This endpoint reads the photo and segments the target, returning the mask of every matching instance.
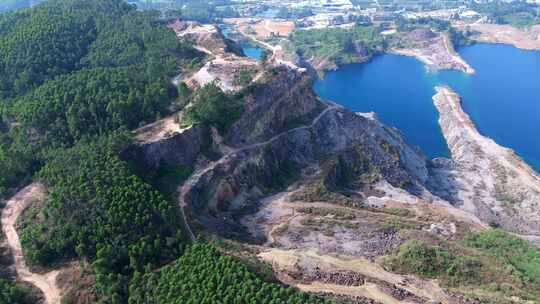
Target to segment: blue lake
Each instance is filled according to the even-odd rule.
[[[455,71],[428,72],[422,63],[413,58],[388,54],[376,57],[370,63],[345,65],[336,71],[328,72],[324,80],[318,80],[314,86],[317,93],[323,98],[337,102],[354,111],[365,112],[374,111],[384,123],[400,129],[409,143],[420,147],[428,157],[450,156],[438,123],[438,114],[432,102],[435,85],[447,84],[462,96],[464,109],[471,117],[481,133],[493,139],[498,143],[513,149],[538,171],[540,171],[540,52],[520,50],[511,46],[491,44],[478,44],[458,50],[460,54],[476,71],[475,76]]]
[[[241,43],[241,46],[244,53],[247,57],[253,58],[258,60],[262,59],[265,49],[261,48],[249,43]]]
[[[242,42],[240,45],[244,53],[247,57],[253,58],[259,60],[263,57],[265,49],[251,43],[247,42]],[[230,38],[231,30],[230,26],[225,25],[221,25],[220,28],[223,34],[226,38]]]

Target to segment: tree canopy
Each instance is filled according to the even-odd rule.
[[[163,268],[158,272],[136,273],[130,286],[131,296],[128,304],[200,304],[226,303],[265,304],[321,304],[330,302],[298,291],[292,288],[286,288],[276,284],[264,282],[242,264],[230,257],[222,255],[214,246],[206,244],[195,244],[186,251],[183,256],[170,265]]]
[[[23,184],[42,163],[42,152],[48,149],[72,146],[82,138],[104,135],[119,129],[132,129],[154,120],[165,113],[169,104],[177,95],[177,90],[169,81],[183,61],[189,62],[201,55],[191,47],[179,41],[173,32],[159,22],[159,13],[154,11],[139,11],[121,0],[49,0],[37,6],[0,15],[0,81],[0,168],[3,172],[0,182],[0,197],[9,193],[10,188]]]

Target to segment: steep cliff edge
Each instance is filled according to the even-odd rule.
[[[242,209],[251,200],[257,200],[285,187],[298,180],[305,170],[313,171],[311,175],[329,175],[322,167],[334,167],[330,171],[340,170],[335,163],[336,159],[346,161],[345,165],[356,169],[340,173],[348,179],[340,178],[333,182],[345,188],[366,173],[374,175],[370,183],[383,180],[388,181],[392,186],[418,192],[427,178],[426,162],[423,155],[406,145],[398,133],[382,125],[375,120],[356,114],[338,106],[318,99],[311,90],[311,82],[307,80],[308,75],[300,75],[284,66],[270,71],[271,79],[249,97],[244,114],[226,135],[224,145],[229,147],[230,152],[222,156],[211,169],[205,172],[186,194],[187,204],[202,216],[205,228],[211,227],[210,222],[216,223],[216,233],[226,233],[235,223],[219,225],[225,219],[222,215]]]
[[[520,201],[513,214],[508,212],[508,203],[501,200],[501,193],[530,196],[530,202],[534,202],[533,192],[516,184],[521,181],[529,187],[534,184],[533,176],[522,173],[519,160],[508,151],[480,136],[459,105],[459,100],[449,89],[439,88],[435,99],[441,114],[441,123],[455,159],[428,161],[421,152],[407,145],[398,131],[381,124],[373,114],[354,113],[333,103],[322,100],[313,93],[311,76],[278,64],[270,68],[257,81],[243,91],[244,110],[240,118],[225,132],[211,136],[213,153],[193,152],[188,134],[198,127],[190,127],[169,138],[160,131],[154,137],[151,128],[139,134],[142,155],[142,161],[155,165],[157,159],[171,152],[171,166],[192,157],[193,173],[178,189],[177,197],[190,239],[208,236],[239,241],[252,252],[236,254],[256,255],[260,260],[272,263],[273,270],[280,281],[306,291],[353,299],[361,303],[419,303],[476,304],[486,298],[482,291],[503,264],[488,254],[475,252],[466,241],[468,235],[485,232],[489,223],[498,224],[507,230],[529,235],[532,241],[536,232],[535,209],[528,215],[524,206],[528,201]],[[432,250],[444,250],[453,265],[442,265],[436,280],[410,269],[399,270],[401,251],[410,249],[411,244]],[[500,167],[518,172],[520,179],[501,182],[501,169],[495,170],[500,158],[507,159]],[[499,274],[498,284],[514,284],[513,277]],[[489,298],[523,296],[519,289],[504,295],[498,293]],[[446,275],[447,267],[459,267],[459,273]],[[145,144],[156,145],[154,149],[144,149]],[[167,153],[162,153],[160,145],[165,144]],[[490,188],[482,189],[484,180]]]
[[[462,109],[460,97],[448,87],[436,87],[437,93],[433,98],[440,115],[440,124],[452,155],[453,163],[441,163],[441,167],[434,170],[437,183],[442,187],[443,196],[459,208],[476,215],[486,222],[501,226],[506,230],[522,234],[540,236],[540,176],[510,149],[500,146],[492,140],[480,134],[471,119]]]
[[[322,100],[313,92],[311,76],[271,59],[258,77],[237,93],[243,103],[243,113],[232,125],[220,133],[210,125],[189,126],[179,130],[182,118],[170,125],[170,119],[144,129],[138,135],[139,160],[153,166],[165,160],[172,165],[192,163],[194,173],[178,188],[177,197],[190,239],[206,237],[238,241],[250,251],[233,254],[253,256],[270,263],[278,279],[284,283],[308,291],[365,303],[421,303],[476,304],[496,299],[526,298],[520,287],[505,293],[485,294],[485,289],[496,275],[498,286],[521,286],[506,270],[510,268],[487,253],[478,251],[467,242],[467,237],[488,231],[489,224],[496,224],[534,240],[537,229],[534,214],[528,217],[524,209],[512,215],[501,197],[510,194],[505,187],[511,187],[511,195],[527,195],[529,189],[514,187],[517,181],[500,182],[502,171],[497,171],[498,157],[489,151],[500,151],[482,142],[488,140],[479,135],[465,113],[458,111],[450,91],[436,98],[441,114],[441,123],[455,159],[427,160],[420,151],[407,145],[398,130],[385,126],[372,114],[354,113],[334,103]],[[437,262],[428,259],[431,253],[443,255],[445,259],[435,275],[407,267],[409,262],[419,267]],[[400,262],[411,248],[423,251],[413,257],[428,260]],[[509,165],[503,162],[503,170],[520,170],[519,161],[508,156]],[[489,177],[490,188],[481,189],[484,175]],[[209,128],[213,134],[197,134],[197,128]],[[485,147],[488,152],[474,154]],[[524,174],[520,180],[527,181],[528,174]],[[212,140],[203,146],[204,138]]]

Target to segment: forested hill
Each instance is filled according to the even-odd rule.
[[[156,303],[213,303],[224,294],[236,303],[324,303],[328,302],[278,285],[263,282],[241,264],[223,256],[211,246],[195,245],[183,256],[188,244],[181,228],[181,219],[176,201],[166,198],[133,172],[132,167],[119,157],[119,152],[131,142],[130,130],[149,123],[168,113],[171,104],[179,95],[170,79],[203,55],[192,47],[178,40],[174,32],[159,22],[158,13],[153,11],[140,11],[120,0],[49,0],[37,6],[0,15],[0,202],[34,180],[44,186],[46,199],[40,204],[33,204],[18,218],[17,231],[27,265],[45,270],[63,266],[80,273],[61,280],[67,284],[61,303],[141,304]],[[0,274],[0,304],[31,304],[40,303],[26,286],[13,280],[14,276],[3,270]],[[10,251],[0,247],[0,262],[9,264]],[[205,281],[210,276],[224,286],[221,291]]]
[[[0,19],[0,63],[4,72],[0,83],[1,96],[6,98],[25,93],[46,81],[60,75],[87,68],[123,66],[153,62],[163,65],[170,59],[167,55],[179,52],[181,48],[171,32],[164,30],[152,24],[157,12],[137,12],[135,8],[120,0],[112,1],[105,0],[83,1],[68,1],[49,1],[32,9],[27,9],[3,15]],[[169,72],[160,66],[161,70],[155,71],[154,76],[161,72]]]
[[[158,13],[151,11],[142,12],[120,0],[50,0],[36,6],[0,15],[0,170],[0,200],[29,183],[34,174],[41,172],[36,178],[46,185],[51,194],[44,207],[53,217],[41,222],[47,215],[35,209],[31,225],[24,229],[21,237],[27,263],[46,265],[58,260],[81,258],[94,263],[91,268],[96,280],[92,287],[98,299],[118,303],[127,302],[127,283],[133,271],[174,259],[182,248],[181,237],[171,203],[167,202],[152,188],[130,172],[127,165],[118,158],[114,147],[123,142],[129,130],[152,121],[164,114],[178,93],[170,81],[185,60],[190,61],[200,54],[190,46],[179,42],[174,33],[158,21]],[[21,287],[6,280],[8,275],[0,280],[0,303],[36,303],[28,299]]]
[[[41,152],[45,149],[70,146],[82,138],[103,135],[117,129],[130,129],[153,120],[165,112],[168,105],[176,96],[176,91],[168,79],[176,73],[181,60],[190,60],[199,55],[194,49],[179,42],[172,31],[157,23],[157,12],[149,11],[141,12],[120,0],[51,0],[34,7],[0,15],[0,110],[2,114],[0,125],[0,171],[4,173],[0,178],[0,197],[11,188],[23,182],[41,163]]]

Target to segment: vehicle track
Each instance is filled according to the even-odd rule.
[[[187,220],[185,208],[187,207],[186,196],[199,182],[203,176],[220,165],[228,161],[232,157],[236,156],[239,153],[262,147],[271,143],[286,135],[300,130],[309,129],[316,125],[320,120],[323,117],[329,112],[341,108],[336,105],[330,105],[325,109],[316,117],[315,117],[310,125],[302,126],[288,130],[276,135],[265,141],[249,145],[235,149],[228,153],[218,160],[210,163],[209,165],[195,172],[191,176],[178,190],[179,196],[178,200],[180,205],[181,214],[184,221],[185,229],[191,241],[195,241],[196,237]]]
[[[44,195],[44,190],[42,185],[37,183],[33,183],[20,191],[8,201],[2,212],[1,220],[2,228],[5,235],[12,254],[13,254],[15,266],[18,278],[22,281],[27,282],[35,286],[43,292],[46,304],[57,304],[61,302],[62,290],[56,284],[56,279],[61,270],[54,270],[43,274],[32,272],[27,265],[25,261],[19,237],[15,228],[16,220],[22,212],[35,201],[43,199]]]

